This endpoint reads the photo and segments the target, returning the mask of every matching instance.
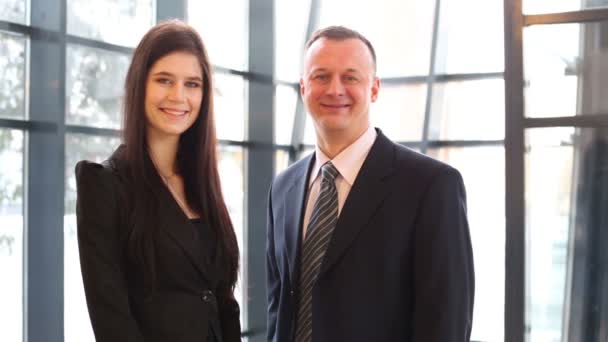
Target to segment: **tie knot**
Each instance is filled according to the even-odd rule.
[[[322,179],[334,182],[339,173],[339,172],[331,162],[328,162],[323,165],[321,169],[322,173]]]

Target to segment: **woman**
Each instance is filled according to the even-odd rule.
[[[213,90],[211,66],[199,35],[189,25],[173,20],[156,25],[146,34],[135,50],[125,83],[124,112],[124,142],[105,163],[99,164],[83,161],[76,165],[78,238],[82,271],[88,307],[97,342],[134,341],[240,341],[239,309],[233,295],[238,266],[238,248],[234,231],[221,192],[217,166],[215,129],[213,115]]]

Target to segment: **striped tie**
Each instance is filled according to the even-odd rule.
[[[337,221],[338,215],[338,196],[337,189],[335,185],[335,179],[339,173],[330,161],[321,167],[322,174],[321,185],[318,199],[315,203],[308,226],[305,238],[302,245],[300,282],[299,283],[299,299],[297,309],[295,342],[308,342],[312,340],[312,292],[323,258]]]

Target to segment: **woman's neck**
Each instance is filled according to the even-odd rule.
[[[148,134],[147,144],[150,157],[161,176],[167,178],[172,176],[178,173],[176,160],[179,143],[179,136],[156,136],[153,134]]]

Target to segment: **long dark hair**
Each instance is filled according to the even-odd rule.
[[[130,222],[132,229],[128,245],[128,253],[134,262],[141,265],[146,282],[154,283],[156,279],[154,268],[154,238],[157,233],[158,220],[154,216],[159,205],[153,184],[158,183],[159,177],[155,170],[151,173],[152,168],[147,149],[145,107],[145,93],[147,78],[150,70],[156,61],[173,52],[187,52],[192,54],[198,59],[202,72],[202,89],[203,97],[199,115],[191,127],[181,134],[177,155],[177,167],[183,179],[186,199],[193,210],[199,213],[215,229],[219,242],[218,256],[222,262],[223,281],[221,290],[231,297],[237,278],[239,259],[239,250],[233,227],[222,195],[218,170],[217,143],[214,118],[212,70],[206,50],[199,35],[192,27],[178,20],[171,20],[160,23],[148,31],[135,49],[125,82],[123,137],[125,146],[123,157],[128,167],[136,198]]]

